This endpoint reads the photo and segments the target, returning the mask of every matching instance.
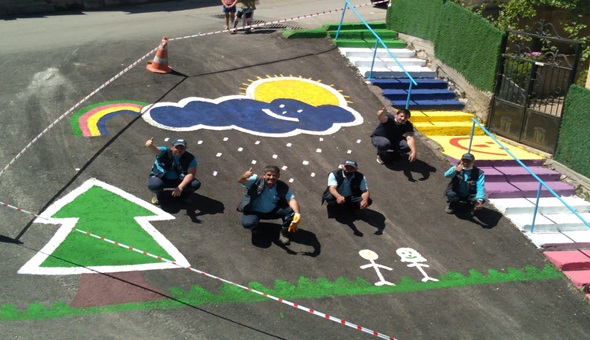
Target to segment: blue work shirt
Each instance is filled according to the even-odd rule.
[[[275,209],[280,199],[277,191],[277,187],[276,183],[270,188],[264,183],[264,189],[257,198],[250,203],[253,211],[261,213],[266,213],[270,212]],[[248,180],[247,184],[242,185],[248,189],[250,189],[256,180],[258,175],[252,175]],[[290,189],[286,192],[285,198],[287,202],[295,198]]]
[[[485,201],[485,177],[484,172],[480,170],[480,173],[476,182],[476,190],[477,188],[476,196],[476,200]],[[459,195],[463,197],[469,196],[469,192],[467,190],[467,186],[466,182],[467,182],[471,174],[472,170],[467,170],[463,169],[463,177],[460,181],[459,186]],[[456,174],[455,170],[457,166],[453,166],[445,172],[444,176],[447,178],[453,178]]]
[[[351,185],[352,180],[359,174],[356,173],[348,179],[344,174],[343,170],[343,181],[337,189],[338,193],[343,196],[346,197],[352,196]],[[328,179],[328,186],[337,186],[337,181],[335,176],[333,172],[330,172]],[[360,190],[364,192],[368,190],[367,182],[364,176],[360,184]]]
[[[164,146],[159,146],[160,152],[156,157],[156,161],[155,163],[157,168],[164,174],[163,178],[170,180],[175,180],[180,178],[175,170],[178,165],[179,157],[173,155],[173,165],[171,169],[166,170],[160,167],[157,160],[157,157],[161,157],[165,152],[166,154],[168,148]],[[189,163],[189,168],[197,167],[197,158],[193,154],[193,160]],[[184,177],[184,175],[181,176]]]

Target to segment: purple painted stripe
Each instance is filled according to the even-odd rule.
[[[521,166],[514,160],[476,160],[476,166],[481,167],[492,167],[513,166]],[[522,160],[520,161],[528,167],[535,166],[542,166],[546,160],[540,159],[538,160]],[[448,160],[452,164],[457,164],[459,160],[447,155]]]
[[[486,174],[486,182],[499,182],[503,181],[512,182],[517,182],[536,181],[532,175],[521,166],[517,165],[518,166],[506,166],[490,167],[486,166],[480,167]],[[544,181],[559,181],[561,174],[550,169],[540,166],[530,166],[529,169],[536,175]]]
[[[537,196],[537,192],[540,184],[536,181],[534,182],[486,182],[486,191],[488,198],[533,198]],[[575,194],[575,188],[565,183],[556,181],[557,182],[545,182],[549,187],[559,195],[566,196],[570,196]],[[541,193],[541,197],[549,197],[553,196],[549,191],[542,187]]]

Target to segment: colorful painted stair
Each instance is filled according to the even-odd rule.
[[[423,134],[430,137],[435,136],[469,136],[473,125],[472,121],[473,115],[467,112],[447,110],[443,111],[428,111],[414,110],[412,113],[411,120],[415,128]],[[477,128],[474,132],[475,135],[484,135],[483,131]]]
[[[361,75],[383,90],[382,95],[389,100],[394,107],[403,108],[407,107],[411,110],[460,110],[464,109],[464,103],[456,99],[456,94],[448,88],[447,81],[435,79],[437,75],[435,71],[426,66],[426,61],[415,57],[415,52],[404,48],[406,43],[397,46],[397,33],[386,29],[378,23],[374,23],[371,27],[379,36],[388,47],[389,51],[380,45],[375,49],[375,40],[372,32],[366,28],[358,25],[344,25],[338,33],[338,39],[333,42],[340,47],[340,51],[359,71]],[[335,39],[338,26],[333,25],[327,25],[329,38]],[[408,91],[410,87],[410,77],[414,79],[417,85],[412,86],[410,98],[408,102]]]
[[[478,163],[477,165],[485,171],[486,175],[486,190],[488,198],[525,198],[536,197],[540,186],[539,182],[515,161],[496,161],[487,166]],[[561,196],[571,196],[575,194],[575,189],[570,185],[560,181],[560,174],[552,170],[539,166],[532,166],[528,168],[545,182],[554,192]],[[541,187],[540,197],[553,197],[553,194],[544,187]]]
[[[581,246],[576,249],[567,251],[545,251],[544,253],[549,260],[557,267],[563,271],[565,275],[569,277],[572,282],[586,293],[586,297],[590,300],[590,294],[589,290],[590,284],[590,246]]]
[[[533,198],[505,199],[490,199],[490,202],[504,215],[513,222],[516,227],[522,231],[539,247],[545,247],[549,246],[554,248],[559,244],[572,244],[590,241],[590,228],[585,222],[580,219],[556,197],[552,197],[540,198],[536,217],[535,210],[536,197]],[[573,209],[588,223],[590,220],[590,203],[578,197],[572,196],[562,196],[561,199]],[[534,219],[534,229],[533,226],[533,217]]]
[[[486,190],[489,201],[502,213],[538,247],[546,249],[544,254],[570,278],[575,285],[583,289],[590,300],[590,229],[587,224],[590,219],[590,203],[575,196],[574,187],[560,181],[560,174],[542,166],[544,158],[513,146],[508,147],[539,178],[560,196],[560,200],[543,188],[538,201],[539,182],[515,161],[488,136],[475,127],[473,143],[478,166],[486,172]],[[392,49],[388,52],[382,48],[375,50],[366,41],[364,48],[352,42],[348,43],[358,48],[347,48],[345,43],[339,42],[340,51],[359,71],[362,76],[370,80],[372,84],[381,88],[383,97],[390,101],[395,108],[405,108],[410,81],[397,62],[414,78],[418,85],[413,85],[409,107],[412,111],[411,120],[417,130],[442,145],[451,163],[456,164],[457,158],[466,151],[473,125],[473,115],[462,111],[465,107],[448,88],[447,82],[436,78],[436,73],[428,68],[415,56],[415,52],[404,48]],[[372,39],[367,34],[357,31],[363,27],[355,26],[356,32],[339,35],[344,40]],[[389,39],[395,39],[396,35],[384,32],[384,26],[379,26],[379,32]],[[564,201],[582,217],[583,222],[559,200]],[[532,228],[537,203],[534,230]]]

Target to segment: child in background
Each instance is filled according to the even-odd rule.
[[[231,31],[231,34],[235,34],[237,32],[236,28],[239,21],[244,15],[244,21],[243,26],[250,26],[252,23],[253,13],[256,8],[255,5],[255,0],[236,0],[240,5],[236,15],[237,19],[234,22],[233,26],[234,30]],[[247,28],[245,33],[251,33],[251,28]]]
[[[225,15],[225,24],[224,29],[229,29],[230,21],[231,19],[231,24],[234,25],[235,18],[236,8],[235,6],[238,0],[221,0],[221,2],[223,6],[222,11]]]

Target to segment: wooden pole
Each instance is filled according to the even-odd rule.
[[[586,82],[585,87],[588,89],[590,89],[590,66],[589,64],[589,68]]]

